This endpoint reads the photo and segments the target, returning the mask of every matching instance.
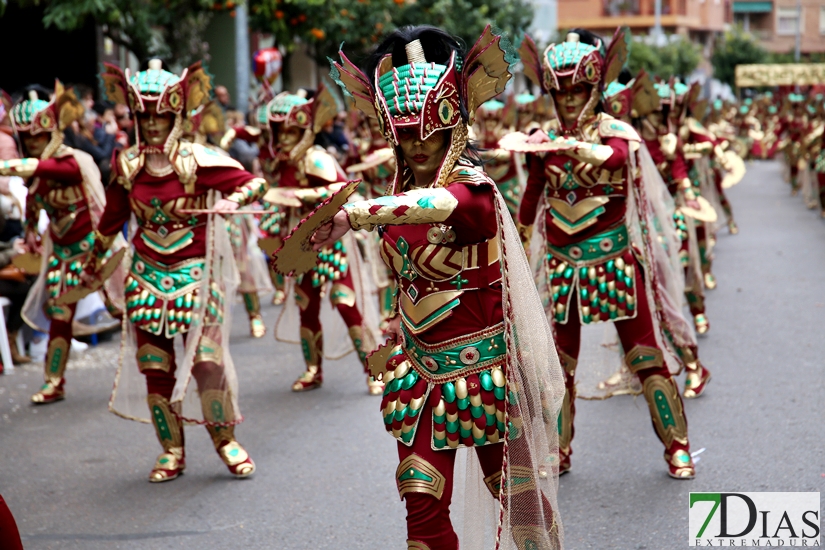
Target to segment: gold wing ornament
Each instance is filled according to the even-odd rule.
[[[287,276],[296,276],[306,273],[316,265],[318,260],[318,253],[312,250],[311,238],[319,227],[329,222],[337,213],[342,205],[346,203],[350,195],[357,190],[360,180],[353,180],[346,184],[332,196],[322,203],[306,218],[301,221],[284,241],[282,247],[273,254],[270,264],[276,271]]]
[[[342,89],[351,106],[356,108],[369,117],[377,118],[374,101],[375,100],[369,78],[347,58],[343,51],[339,49],[340,64],[328,57],[331,67],[330,76]]]
[[[127,251],[127,246],[114,253],[102,267],[96,275],[96,279],[89,285],[80,285],[58,297],[54,302],[58,305],[68,305],[76,303],[82,299],[103,287],[105,281],[113,275],[125,256]]]
[[[543,80],[543,73],[541,59],[536,44],[529,35],[525,34],[521,44],[518,49],[519,56],[523,65],[523,73],[528,79],[541,89],[543,93],[547,93],[548,90]]]
[[[469,124],[473,124],[476,110],[482,104],[503,92],[507,83],[512,77],[510,67],[517,62],[517,58],[509,42],[500,35],[494,34],[489,23],[480,37],[465,57],[462,82],[470,119]]]
[[[61,82],[56,79],[55,84],[56,109],[58,116],[58,127],[61,132],[70,126],[72,122],[82,119],[85,112],[85,108],[77,98],[73,90],[65,90]]]
[[[619,27],[615,32],[612,40],[605,56],[605,70],[604,83],[610,83],[618,79],[621,71],[627,60],[629,53],[629,43],[631,39],[631,33],[629,27]]]
[[[211,77],[202,65],[202,62],[198,61],[190,66],[181,77],[184,84],[184,93],[186,98],[185,105],[185,112],[189,114],[209,102],[213,86],[212,87]]]
[[[337,115],[338,111],[338,107],[335,99],[327,87],[321,86],[318,92],[313,99],[313,131],[316,135],[322,130],[325,125]]]
[[[634,80],[632,90],[632,98],[631,116],[635,118],[640,118],[646,116],[659,108],[660,101],[653,82],[648,74],[642,69]]]
[[[103,85],[104,91],[109,101],[118,104],[130,106],[127,96],[127,83],[126,76],[120,68],[114,65],[107,63],[103,63],[103,70],[100,76]]]

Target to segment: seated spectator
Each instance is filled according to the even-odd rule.
[[[17,335],[23,324],[21,312],[28,293],[35,279],[33,276],[28,276],[11,264],[12,258],[17,255],[25,252],[25,248],[21,233],[7,241],[0,241],[0,295],[10,300],[11,304],[6,319],[6,326],[13,364],[20,364],[28,363],[32,360],[17,348]],[[7,224],[3,204],[9,204],[5,200],[0,203],[0,233],[4,233]],[[8,197],[8,181],[5,185],[7,194],[2,192],[2,185],[0,185],[0,194],[4,199]]]

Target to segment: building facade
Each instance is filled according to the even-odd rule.
[[[798,24],[801,36],[800,49],[801,54],[821,53],[825,51],[825,0],[800,0],[798,7],[797,0],[734,0],[733,5],[734,21],[756,37],[765,48],[771,52],[784,53],[794,51]]]
[[[603,34],[610,34],[619,26],[629,26],[634,34],[650,34],[655,24],[655,0],[558,0],[558,25],[560,29],[568,29],[574,27],[581,27]],[[726,25],[732,22],[731,0],[661,0],[661,24],[664,32],[670,34],[680,34],[697,42],[708,44],[713,37],[724,30]]]

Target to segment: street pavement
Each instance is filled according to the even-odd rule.
[[[324,388],[301,395],[288,389],[303,365],[299,347],[273,342],[272,328],[280,308],[263,306],[269,333],[264,339],[250,339],[241,304],[236,305],[231,348],[240,379],[241,407],[247,419],[236,433],[257,463],[258,471],[250,480],[233,480],[214,451],[203,427],[186,428],[187,471],[179,480],[157,485],[145,481],[159,451],[152,427],[108,414],[107,406],[118,355],[117,343],[106,343],[91,351],[68,372],[67,400],[45,407],[30,406],[27,398],[41,383],[40,367],[19,368],[0,378],[0,491],[15,514],[26,549],[144,549],[148,548],[247,549],[400,549],[405,547],[404,507],[395,490],[396,444],[385,432],[378,409],[380,398],[367,395],[365,382],[354,356],[326,363]],[[713,381],[702,398],[686,402],[692,450],[700,451],[695,481],[670,480],[644,399],[628,397],[578,402],[572,472],[560,479],[559,500],[567,548],[667,550],[688,547],[688,491],[825,491],[825,222],[790,195],[777,163],[750,164],[744,181],[728,192],[741,230],[737,237],[720,231],[714,267],[719,287],[706,295],[711,332],[700,340],[700,356],[713,373]]]

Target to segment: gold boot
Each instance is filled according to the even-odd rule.
[[[306,365],[306,371],[292,384],[292,391],[298,392],[307,391],[321,387],[323,381],[322,368],[323,335],[322,331],[315,333],[305,327],[301,327],[300,331],[302,348]]]
[[[694,323],[697,334],[702,335],[707,333],[709,329],[709,322],[706,317],[702,312],[698,314],[694,315]]]
[[[257,292],[253,292],[242,294],[246,310],[249,316],[250,328],[250,335],[254,338],[262,338],[266,333],[266,329],[260,310],[260,301]]]
[[[31,363],[32,359],[30,357],[22,353],[19,349],[17,345],[17,341],[18,331],[8,333],[8,338],[12,359],[14,365]]]
[[[561,409],[558,415],[559,457],[559,476],[571,471],[571,460],[572,450],[571,445],[574,434],[575,403],[576,393],[574,382],[575,372],[578,360],[559,350],[558,355],[565,377],[565,392]]]
[[[184,438],[182,425],[173,407],[166,398],[158,394],[149,394],[147,400],[156,434],[164,452],[159,455],[153,468],[148,477],[149,482],[158,483],[175,479],[181,475],[185,468]]]
[[[70,344],[65,338],[59,337],[50,340],[44,364],[44,383],[38,392],[31,396],[32,403],[39,404],[49,404],[64,399],[65,395],[64,385],[65,381],[64,376],[69,354]]]
[[[201,401],[204,418],[207,423],[206,428],[221,459],[235,477],[242,478],[251,476],[256,470],[255,464],[247,452],[236,440],[234,434],[234,423],[236,419],[230,393],[228,390],[213,390],[201,391]]]

